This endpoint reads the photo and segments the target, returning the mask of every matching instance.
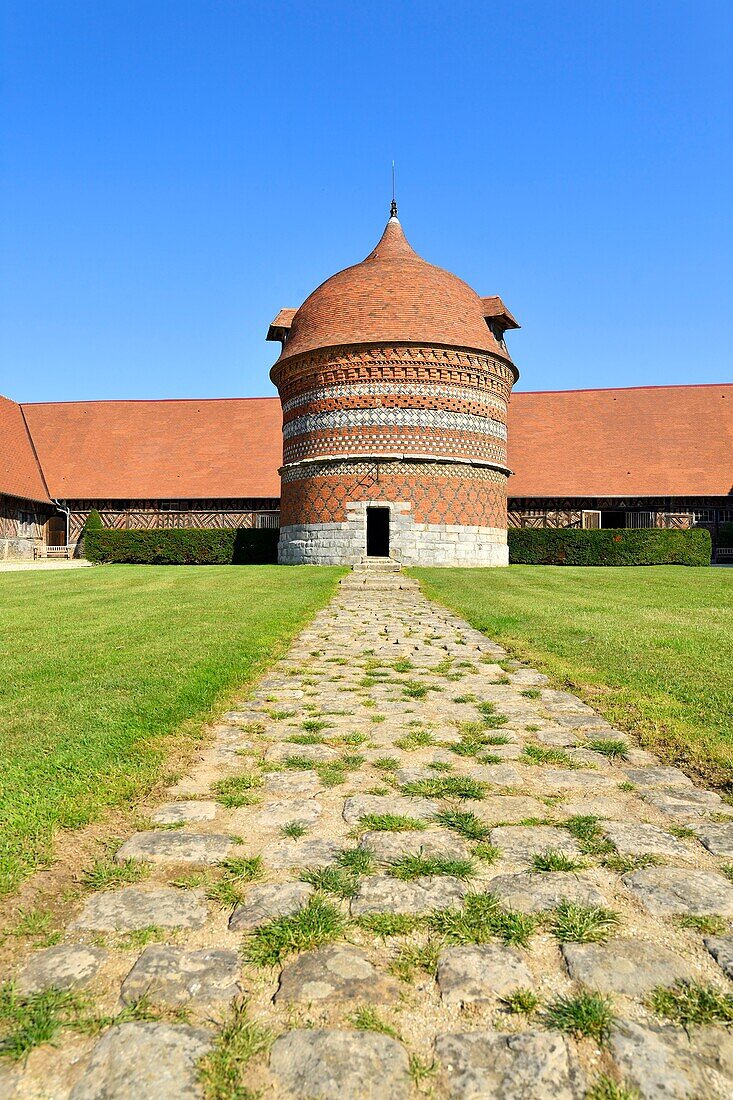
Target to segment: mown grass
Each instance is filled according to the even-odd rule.
[[[4,767],[0,781],[0,893],[11,891],[27,874],[50,861],[56,829],[79,827],[99,817],[106,807],[124,805],[144,794],[164,773],[166,754],[185,739],[198,736],[201,723],[215,714],[233,690],[254,680],[330,595],[341,571],[334,569],[256,566],[225,567],[106,566],[95,569],[44,573],[22,572],[0,574],[0,747]]]
[[[619,728],[633,731],[668,762],[682,765],[712,784],[733,791],[733,741],[731,730],[733,691],[733,574],[730,570],[671,566],[612,568],[588,567],[513,566],[507,569],[413,569],[428,594],[464,616],[472,625],[505,646],[512,655],[547,672],[556,683],[577,693]]]

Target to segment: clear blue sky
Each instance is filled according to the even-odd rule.
[[[263,341],[269,323],[281,306],[296,306],[325,277],[364,256],[377,241],[388,213],[391,158],[397,159],[399,212],[408,237],[422,256],[459,274],[483,294],[499,293],[524,327],[510,339],[523,390],[732,381],[733,315],[732,121],[733,3],[728,0],[530,0],[257,3],[237,0],[5,0],[0,4],[2,144],[1,179],[0,392],[25,401],[120,397],[239,396],[271,394],[268,372],[278,348]]]

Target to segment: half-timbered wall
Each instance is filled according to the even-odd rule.
[[[70,508],[70,543],[78,542],[90,511],[97,509],[104,527],[119,529],[140,529],[147,530],[181,528],[243,528],[279,526],[279,499],[184,500],[169,501],[153,500],[120,501],[100,500],[74,500],[66,502]]]
[[[628,526],[644,526],[681,529],[693,526],[707,526],[714,538],[721,523],[733,520],[733,498],[613,498],[558,499],[554,498],[510,498],[508,502],[508,528],[582,528],[584,512],[626,512],[629,518]]]
[[[56,514],[55,510],[41,503],[18,498],[0,495],[0,560],[32,558],[34,548],[43,544],[45,526],[49,517]]]

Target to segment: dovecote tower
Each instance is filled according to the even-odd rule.
[[[407,242],[394,205],[379,245],[360,263],[341,271],[320,285],[297,310],[282,309],[270,327],[267,339],[280,341],[283,349],[271,372],[283,409],[283,452],[279,562],[287,564],[353,564],[366,557],[393,558],[405,564],[487,566],[507,565],[506,464],[508,400],[518,373],[505,346],[504,331],[519,327],[499,297],[482,298],[458,277],[421,259]]]

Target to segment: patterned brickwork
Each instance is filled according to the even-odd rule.
[[[389,551],[412,561],[451,563],[461,547],[465,562],[502,565],[506,559],[507,412],[515,374],[500,332],[487,327],[483,301],[459,279],[424,262],[409,248],[398,222],[392,218],[377,249],[363,263],[337,275],[317,289],[281,330],[284,351],[271,373],[283,406],[283,452],[280,560],[290,562],[354,561],[367,550],[368,507],[376,502],[390,506]]]
[[[490,468],[455,464],[385,461],[315,463],[284,472],[281,505],[281,524],[286,525],[346,522],[347,503],[357,501],[410,502],[414,523],[443,524],[506,528],[506,495],[504,474]]]
[[[333,387],[385,382],[474,387],[508,402],[514,378],[514,368],[496,357],[463,349],[421,345],[341,346],[313,352],[275,365],[270,373],[284,404],[311,389],[327,389],[333,392]]]

